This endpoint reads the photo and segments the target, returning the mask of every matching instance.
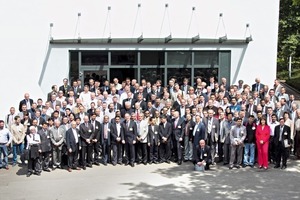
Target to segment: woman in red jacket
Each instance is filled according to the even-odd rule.
[[[256,141],[258,152],[258,162],[260,170],[261,168],[268,169],[268,151],[269,145],[270,131],[271,131],[270,127],[266,124],[266,120],[265,117],[262,117],[260,121],[260,123],[257,127],[256,132]]]

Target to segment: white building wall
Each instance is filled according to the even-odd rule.
[[[54,22],[53,33],[53,38],[71,38],[79,36],[75,31],[77,19],[77,13],[81,12],[82,16],[78,27],[82,38],[95,38],[108,37],[110,32],[112,38],[121,37],[127,38],[138,37],[143,31],[143,36],[148,38],[165,37],[171,33],[174,38],[195,36],[198,32],[202,38],[217,38],[227,33],[228,38],[235,39],[241,39],[245,37],[245,24],[249,23],[254,41],[249,44],[242,60],[240,60],[241,48],[236,47],[232,49],[231,83],[235,83],[240,78],[252,84],[258,75],[264,83],[271,85],[276,75],[277,38],[278,28],[279,0],[254,0],[250,1],[242,0],[212,0],[208,1],[202,0],[171,0],[167,1],[157,0],[130,0],[126,1],[120,0],[66,0],[62,1],[56,0],[46,0],[42,1],[30,0],[23,1],[13,0],[10,1],[0,1],[0,23],[1,27],[0,38],[0,67],[1,73],[0,84],[3,92],[0,99],[0,119],[8,112],[10,106],[17,107],[25,92],[29,92],[34,100],[41,96],[45,101],[48,86],[55,84],[61,85],[63,77],[68,76],[69,58],[67,49],[56,49],[51,52],[45,71],[43,84],[39,85],[40,77],[46,58],[46,48],[48,43],[49,29],[49,24]],[[221,22],[218,32],[219,13],[223,13],[225,30]],[[108,6],[111,6],[109,19],[106,24]],[[196,7],[191,24],[192,6]],[[137,3],[142,4],[138,15]],[[164,7],[165,3],[170,4],[166,12]],[[138,16],[135,29],[133,29],[136,17]],[[236,75],[238,66],[241,67]],[[163,24],[164,12],[165,19]]]

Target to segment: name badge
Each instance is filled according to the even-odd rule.
[[[146,98],[143,98],[144,101],[146,101]]]
[[[77,93],[77,95],[80,95],[80,93]]]
[[[59,135],[60,138],[64,136],[60,135]]]
[[[190,128],[190,130],[193,130],[193,128]]]
[[[257,128],[253,127],[252,126],[252,130],[255,130]]]
[[[156,134],[157,134],[157,131],[153,132]]]
[[[129,131],[132,131],[134,129],[130,128],[129,127]]]
[[[90,129],[88,132],[92,132]]]
[[[110,130],[111,129],[107,129],[108,133]]]
[[[50,137],[51,136],[47,136],[48,140]]]
[[[204,155],[205,156],[207,156],[206,152]]]
[[[98,129],[98,126],[94,127],[97,129]]]
[[[215,128],[215,125],[213,125],[212,128]]]
[[[196,130],[199,131],[199,129]]]
[[[178,126],[178,128],[181,128],[181,126]]]
[[[287,132],[284,132],[284,135],[287,135]]]
[[[241,131],[242,135],[244,132],[245,131]]]
[[[78,134],[78,137],[80,137],[80,134]]]
[[[146,128],[142,129],[145,131],[146,131]]]
[[[30,124],[31,123],[27,123],[28,127]]]

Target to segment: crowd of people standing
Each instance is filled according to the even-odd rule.
[[[127,79],[121,83],[115,77],[111,83],[107,80],[101,82],[91,76],[84,84],[79,80],[72,80],[70,86],[67,78],[63,79],[63,83],[60,87],[53,85],[45,103],[42,98],[35,100],[31,99],[28,93],[24,94],[24,99],[20,101],[18,111],[14,107],[10,107],[10,112],[4,120],[0,120],[0,152],[2,156],[0,160],[0,167],[8,169],[8,148],[12,146],[13,157],[11,166],[17,166],[19,153],[23,165],[27,159],[28,172],[27,176],[34,174],[40,175],[42,171],[49,171],[66,166],[68,171],[84,169],[97,165],[129,165],[133,167],[137,164],[154,164],[175,162],[180,165],[184,162],[192,162],[197,170],[208,170],[210,165],[214,165],[218,162],[227,165],[229,169],[244,167],[254,167],[257,160],[258,168],[267,170],[272,162],[275,168],[286,169],[288,156],[293,153],[300,159],[300,111],[293,94],[287,94],[285,89],[276,78],[273,88],[263,84],[256,78],[254,84],[249,85],[240,80],[237,85],[229,85],[224,77],[219,84],[212,75],[207,83],[198,77],[193,86],[189,85],[189,81],[186,77],[180,84],[175,78],[171,78],[166,86],[162,86],[161,80],[152,83],[144,79],[139,83],[134,79]]]

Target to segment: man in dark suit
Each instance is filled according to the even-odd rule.
[[[109,118],[106,114],[103,119],[103,124],[101,124],[101,137],[100,137],[102,148],[102,153],[103,163],[105,166],[110,162],[111,148],[110,149],[111,142],[110,138],[111,138],[110,134],[111,130],[111,124],[109,122]]]
[[[279,125],[276,126],[274,130],[274,136],[273,141],[276,148],[277,149],[276,164],[274,167],[275,168],[279,168],[280,166],[281,160],[282,162],[282,164],[281,169],[285,169],[287,166],[288,150],[290,147],[291,143],[290,139],[291,131],[290,127],[284,124],[284,119],[282,116],[279,121]]]
[[[193,135],[192,133],[193,137],[192,136],[193,147],[194,153],[193,153],[195,156],[197,146],[199,145],[199,141],[205,139],[205,125],[201,121],[201,117],[198,113],[195,117],[195,125],[193,131]]]
[[[161,162],[165,162],[170,163],[171,149],[170,151],[171,145],[171,139],[172,127],[171,123],[167,122],[167,117],[164,115],[162,115],[161,118],[161,122],[159,126],[159,133],[160,139],[159,137],[160,143],[160,156]]]
[[[92,141],[94,138],[93,126],[90,122],[89,124],[89,120],[88,116],[84,116],[84,121],[79,127],[81,139],[82,148],[81,153],[81,155],[83,170],[86,170],[86,166],[91,167],[92,167],[92,151],[93,153],[92,145]]]
[[[81,148],[81,143],[79,131],[76,127],[77,126],[75,121],[74,120],[71,124],[71,128],[67,130],[66,135],[66,144],[68,152],[68,171],[71,172],[73,168],[74,169],[79,170],[81,169],[78,167],[78,157],[79,151]]]
[[[180,165],[182,164],[182,153],[181,144],[183,141],[184,132],[185,128],[185,123],[184,118],[179,117],[179,113],[180,112],[176,111],[174,113],[174,118],[172,121],[172,131],[174,146],[174,152],[176,156],[177,164]]]
[[[42,129],[38,131],[39,136],[40,134],[41,144],[40,142],[41,153],[39,161],[39,163],[41,167],[40,169],[42,169],[45,171],[50,172],[49,166],[50,156],[52,148],[51,147],[51,143],[50,134],[48,130],[48,123],[44,122],[42,125]]]
[[[65,78],[63,80],[63,85],[59,87],[59,91],[63,91],[65,97],[68,97],[68,92],[70,91],[71,87],[72,86],[68,85],[68,80],[69,79]]]
[[[205,140],[200,140],[199,143],[199,145],[196,150],[195,163],[195,170],[198,171],[203,171],[203,167],[205,170],[209,170],[209,165],[212,164],[211,152],[210,147],[205,144]]]
[[[24,105],[24,103],[27,107],[27,109],[30,109],[33,103],[33,101],[34,100],[30,99],[29,93],[25,93],[24,95],[24,99],[20,101],[19,106],[19,111],[22,112],[22,105]]]
[[[93,162],[95,165],[99,165],[100,161],[99,159],[101,150],[101,131],[102,126],[99,121],[96,120],[97,115],[95,114],[97,113],[92,113],[90,123],[92,124],[94,133],[94,138],[92,140],[92,146],[94,153],[94,157]]]
[[[119,102],[118,104],[118,97],[116,96],[114,96],[113,99],[114,110],[116,113],[117,110],[121,110],[122,106]]]
[[[158,149],[160,144],[159,137],[159,127],[160,126],[156,125],[156,119],[153,117],[150,118],[150,123],[148,131],[148,144],[150,152],[149,163],[149,164],[153,163],[157,164],[158,162]]]
[[[193,135],[193,131],[196,123],[192,120],[192,118],[190,114],[186,114],[186,120],[185,124],[186,124],[184,132],[184,151],[185,149],[184,158],[184,162],[188,161],[192,161],[193,159],[193,146],[194,146],[192,142]]]
[[[146,100],[147,96],[147,92],[144,90],[143,86],[139,86],[138,92],[134,94],[134,97],[133,97],[136,101],[138,99],[138,95],[141,95],[141,100],[147,101]]]
[[[54,85],[50,88],[52,89],[51,92],[50,91],[47,95],[47,101],[51,101],[51,97],[53,94],[57,95],[58,91],[57,85]]]
[[[259,92],[261,88],[262,90],[264,88],[264,84],[260,83],[260,79],[258,77],[257,79],[256,77],[255,82],[252,86],[252,91],[254,92],[255,91]]]
[[[113,151],[112,160],[112,164],[115,166],[118,162],[118,164],[122,165],[122,157],[123,157],[122,153],[123,148],[122,141],[124,141],[124,134],[123,129],[121,125],[120,116],[116,116],[114,122],[115,120],[115,122],[111,124],[110,132],[111,138],[111,146]]]
[[[69,90],[72,90],[74,93],[75,98],[78,98],[80,94],[82,91],[82,90],[83,89],[79,88],[78,83],[76,80],[74,80],[72,86],[73,87]]]
[[[214,163],[214,160],[216,152],[216,148],[218,141],[220,128],[219,130],[219,120],[213,117],[214,113],[215,112],[211,109],[209,109],[208,112],[208,117],[203,119],[206,129],[206,137],[205,137],[207,145],[208,145],[211,147],[212,159],[212,163]]]
[[[124,144],[125,148],[125,165],[128,165],[130,162],[131,167],[134,167],[135,157],[135,147],[134,145],[136,144],[137,128],[136,124],[134,121],[130,120],[130,114],[126,113],[125,116],[125,120],[122,125],[123,130],[124,134],[124,140],[121,142]]]
[[[189,80],[188,82],[188,78],[184,78],[183,81],[183,85],[181,85],[181,89],[184,94],[188,94],[189,88],[192,86],[188,85]]]

